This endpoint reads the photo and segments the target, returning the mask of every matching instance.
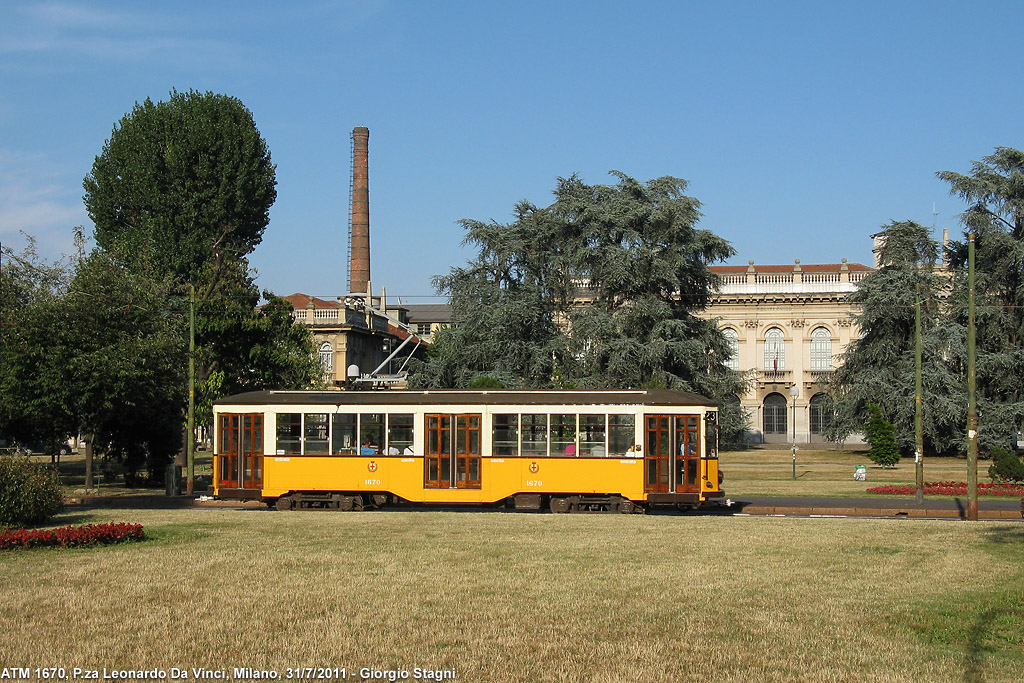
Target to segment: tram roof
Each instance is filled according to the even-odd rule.
[[[717,406],[717,402],[696,393],[666,390],[447,390],[335,391],[276,391],[270,390],[243,393],[218,399],[214,405],[354,405],[462,405],[471,404],[494,405],[594,405]]]

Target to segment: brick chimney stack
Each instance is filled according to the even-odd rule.
[[[370,277],[369,210],[368,185],[368,146],[369,130],[365,127],[355,127],[352,132],[353,149],[352,208],[351,229],[350,278],[350,293],[366,293]]]

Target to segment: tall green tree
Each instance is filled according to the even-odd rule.
[[[576,377],[592,386],[660,386],[678,388],[720,398],[743,390],[737,375],[723,368],[730,351],[715,322],[698,316],[706,307],[719,282],[708,266],[735,254],[730,244],[710,231],[698,228],[700,201],[686,195],[686,181],[669,176],[642,183],[620,173],[617,185],[588,186],[575,177],[560,182],[556,194],[557,213],[566,217],[574,234],[572,268],[586,280],[590,302],[569,307],[569,358]]]
[[[741,377],[723,365],[731,351],[714,322],[700,317],[718,280],[708,266],[734,253],[729,243],[698,226],[700,202],[685,194],[686,181],[668,176],[642,182],[617,172],[615,185],[588,185],[575,176],[557,181],[554,204],[541,208],[524,201],[516,205],[512,224],[464,220],[465,243],[477,246],[477,256],[468,264],[434,280],[440,292],[450,296],[454,326],[440,333],[426,363],[415,365],[410,384],[429,387],[466,387],[475,377],[492,376],[509,387],[668,388],[698,392],[723,402],[723,430],[734,435],[746,426],[733,397],[744,389]]]
[[[868,405],[876,403],[895,425],[897,444],[905,453],[915,449],[915,298],[920,298],[922,315],[923,407],[926,452],[947,452],[960,446],[965,416],[965,390],[956,358],[962,358],[965,339],[960,328],[949,323],[942,302],[949,278],[936,272],[938,246],[927,228],[912,221],[893,221],[879,233],[879,267],[860,282],[850,298],[861,310],[854,316],[862,335],[848,346],[831,378],[829,392],[833,398],[836,412],[829,429],[830,438],[841,440],[860,430],[869,420]]]
[[[251,112],[235,97],[191,90],[183,94],[172,90],[169,101],[154,103],[148,98],[119,121],[84,181],[86,209],[95,226],[95,242],[106,251],[121,243],[129,254],[145,254],[157,270],[171,274],[177,281],[208,289],[224,270],[220,266],[233,257],[245,256],[257,246],[269,221],[269,210],[276,198],[275,169],[267,146],[256,127]]]
[[[268,303],[260,307],[260,294],[245,256],[258,246],[269,221],[269,210],[276,197],[275,165],[248,109],[234,96],[190,91],[183,93],[172,91],[168,101],[154,103],[147,99],[119,121],[84,181],[86,207],[95,224],[95,241],[104,252],[117,253],[128,269],[146,269],[175,283],[175,293],[183,302],[194,295],[197,305],[197,369],[200,406],[207,406],[222,394],[249,388],[299,388],[316,382],[320,377],[309,330],[290,319],[284,303],[267,293]],[[209,423],[210,414],[199,415],[199,424]]]
[[[997,147],[993,154],[973,163],[968,174],[948,171],[938,173],[939,178],[949,183],[951,193],[966,201],[969,207],[961,217],[964,225],[964,240],[950,243],[951,263],[956,273],[951,301],[952,320],[962,328],[967,323],[967,233],[975,234],[977,369],[978,404],[980,417],[979,439],[983,447],[1008,446],[1009,435],[1024,429],[1024,334],[1024,152],[1009,147]]]

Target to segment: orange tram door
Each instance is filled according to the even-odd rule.
[[[645,415],[644,490],[648,502],[655,505],[676,505],[682,507],[697,507],[703,500],[722,495],[718,488],[717,453],[717,432],[714,421],[715,413],[708,413],[705,458],[701,456],[702,420],[700,415]],[[714,467],[708,465],[709,461],[714,461]]]
[[[259,498],[263,484],[263,414],[233,414],[221,413],[218,422],[218,449],[214,457],[215,469],[214,473],[218,496],[226,498]]]

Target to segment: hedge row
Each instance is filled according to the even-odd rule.
[[[100,545],[143,540],[145,537],[142,524],[116,523],[88,524],[81,526],[69,526],[52,529],[12,529],[0,531],[0,550],[7,549],[51,546],[74,547]]]
[[[968,495],[967,482],[946,481],[942,482],[925,482],[923,492],[927,495],[952,495],[957,496]],[[978,483],[978,495],[1012,496],[1010,497],[1024,496],[1024,485],[1007,483]],[[885,485],[866,489],[867,493],[895,495],[907,495],[916,493],[916,488],[911,485]]]

